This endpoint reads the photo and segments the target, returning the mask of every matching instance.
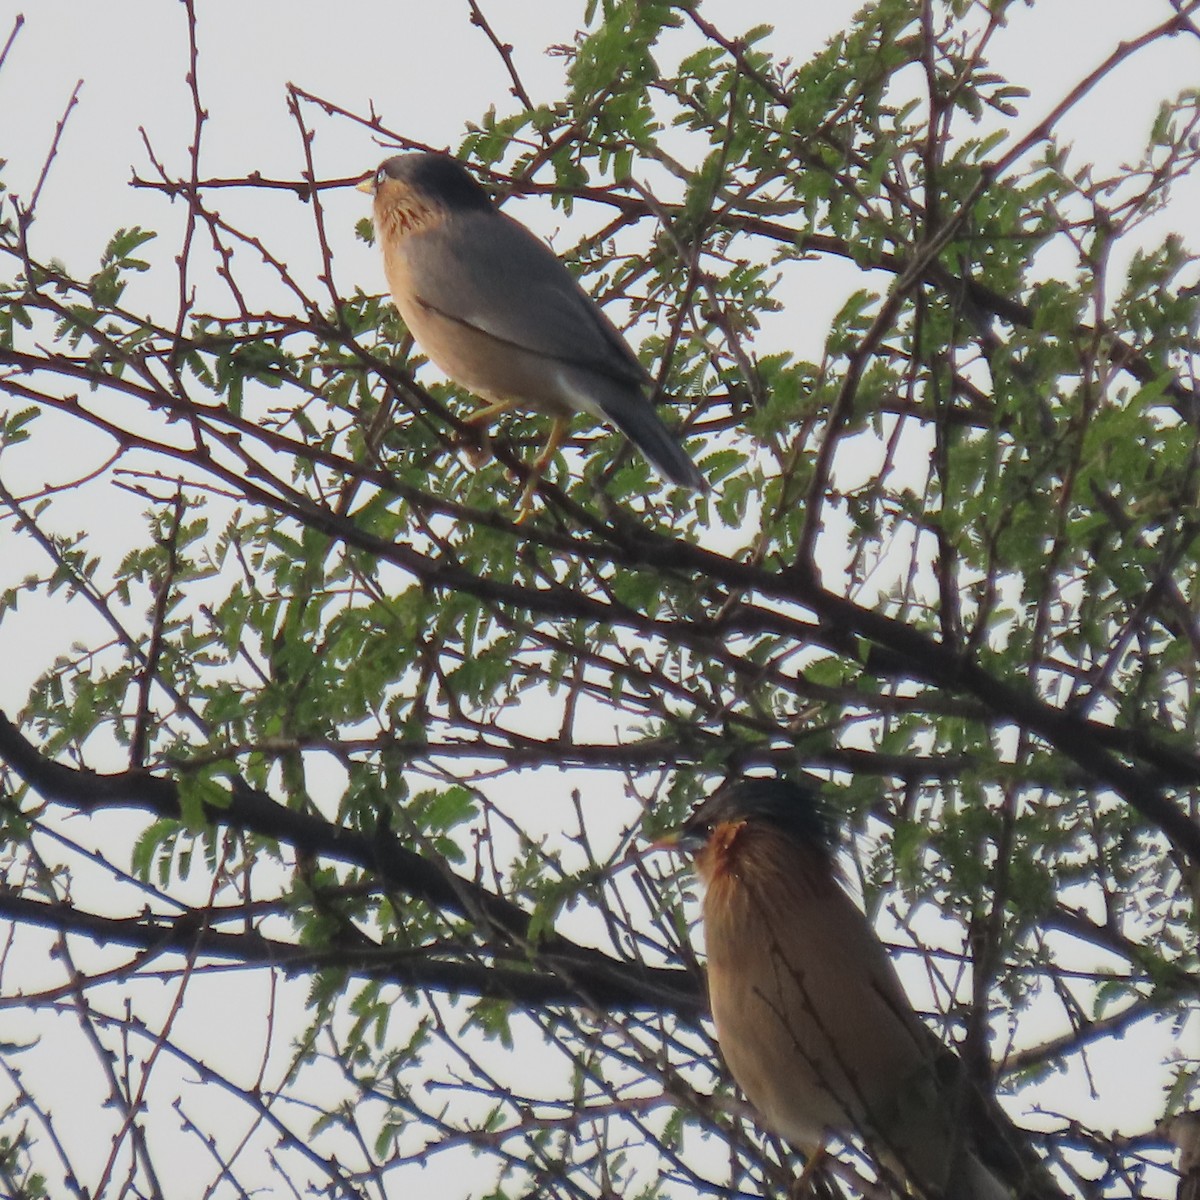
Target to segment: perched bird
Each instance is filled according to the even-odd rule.
[[[544,242],[494,206],[485,191],[457,160],[442,154],[416,153],[390,157],[358,187],[374,196],[374,222],[394,303],[419,346],[448,376],[489,403],[468,420],[483,423],[515,406],[528,406],[554,415],[553,429],[522,495],[522,515],[529,509],[536,483],[565,437],[573,413],[586,412],[617,427],[667,480],[695,491],[706,487],[702,475],[657,415],[647,393],[652,380],[615,327]]]
[[[725,787],[700,804],[679,831],[664,842],[695,854],[695,867],[705,886],[703,913],[711,1009],[723,1055],[734,1078],[769,1127],[812,1159],[831,1135],[858,1134],[877,1162],[925,1196],[957,1200],[1007,1200],[1058,1195],[1029,1148],[992,1099],[980,1097],[967,1081],[960,1061],[920,1020],[906,996],[886,950],[866,918],[841,885],[820,804],[810,791],[783,779],[749,778]]]

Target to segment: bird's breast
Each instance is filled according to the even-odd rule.
[[[798,983],[809,968],[804,961],[796,962],[790,935],[781,940],[778,931],[788,913],[764,910],[762,900],[733,869],[712,879],[705,898],[705,926],[710,1004],[721,1050],[736,1081],[772,1129],[809,1154],[824,1142],[827,1130],[843,1127],[847,1121],[832,1089],[823,1078],[830,1068],[816,1065],[825,1056],[815,1032],[809,1005],[801,1001]],[[791,913],[792,921],[804,920],[803,912]]]
[[[869,923],[834,878],[826,855],[747,826],[714,850],[718,855],[708,863],[704,916],[711,1007],[722,1052],[735,1079],[772,1128],[800,1148],[812,1151],[829,1133],[892,1126],[928,1071],[927,1042]]]

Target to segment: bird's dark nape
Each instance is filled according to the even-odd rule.
[[[832,839],[829,817],[825,806],[818,794],[807,786],[779,777],[748,777],[723,787],[699,805],[684,827],[690,829],[743,820],[765,820],[806,845],[818,846],[828,852]]]
[[[445,154],[421,153],[396,156],[385,161],[381,169],[390,177],[405,182],[415,190],[438,200],[452,210],[490,209],[491,202],[486,191],[458,160]]]

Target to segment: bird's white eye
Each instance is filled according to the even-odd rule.
[[[376,171],[374,180],[376,188],[377,187],[381,186],[387,178],[387,173],[385,167],[381,165]]]

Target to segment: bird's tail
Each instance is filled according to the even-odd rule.
[[[890,1164],[897,1178],[909,1178],[916,1196],[937,1196],[945,1200],[1014,1200],[1014,1193],[975,1153],[959,1146],[951,1159],[946,1154],[948,1147],[944,1141],[929,1140],[920,1143],[904,1161]]]
[[[696,491],[707,491],[707,483],[676,437],[664,424],[640,388],[593,375],[589,380],[589,399],[604,417],[621,431],[662,477],[676,485]]]
[[[619,420],[614,414],[612,420],[630,441],[644,456],[659,474],[674,484],[695,491],[707,490],[707,483],[676,437],[663,424],[647,400],[645,410]]]
[[[1023,1174],[1019,1181],[1015,1179],[1007,1183],[988,1165],[973,1153],[967,1153],[958,1164],[942,1193],[947,1200],[1064,1200],[1063,1195],[1038,1163],[1032,1171]]]
[[[962,1200],[1012,1200],[1012,1193],[987,1166],[972,1154],[968,1154],[965,1158],[962,1174],[966,1177],[962,1181],[963,1187],[956,1189],[952,1186],[947,1189],[947,1196],[956,1196]]]

